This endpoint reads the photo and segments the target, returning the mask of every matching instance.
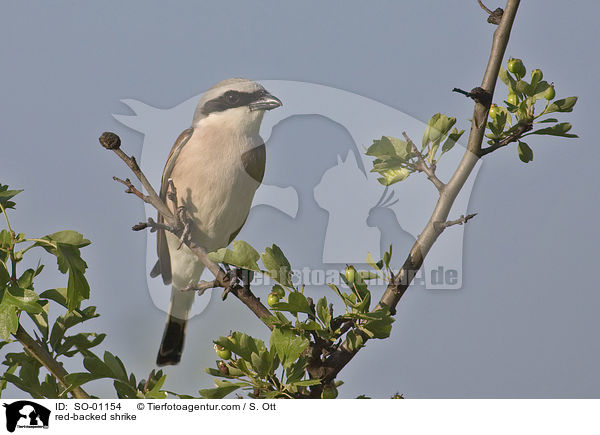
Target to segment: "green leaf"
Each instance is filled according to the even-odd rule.
[[[89,294],[90,290],[89,285],[84,275],[87,265],[81,257],[80,248],[89,245],[90,241],[86,239],[78,232],[68,230],[59,232],[43,237],[43,239],[49,241],[50,243],[37,242],[36,245],[42,247],[57,258],[57,263],[59,270],[63,273],[68,273],[67,293],[66,296],[68,309],[72,310],[79,307],[82,300],[89,299]]]
[[[2,304],[6,303],[14,305],[19,309],[36,315],[42,311],[42,307],[37,303],[38,299],[38,295],[34,291],[15,287],[11,287],[4,294]]]
[[[300,386],[307,387],[320,384],[321,383],[320,379],[308,379],[306,380],[298,381],[291,383],[292,385],[296,386]]]
[[[128,376],[125,367],[120,359],[111,353],[105,350],[104,357],[104,362],[108,368],[112,371],[114,378],[127,382],[128,380]]]
[[[293,314],[300,313],[312,314],[309,304],[305,296],[301,292],[295,291],[291,291],[288,297],[288,302],[281,302],[272,307],[280,311],[287,311]]]
[[[304,377],[305,373],[305,369],[307,364],[307,360],[301,357],[293,363],[290,367],[286,369],[286,381],[289,385],[299,381]]]
[[[383,136],[378,140],[374,140],[372,145],[366,150],[366,155],[383,158],[397,157],[401,162],[408,160],[412,153],[410,147],[407,142],[397,138],[388,136]]]
[[[316,312],[318,317],[323,323],[327,327],[329,327],[331,322],[331,313],[327,301],[326,297],[322,297],[317,303],[316,308]]]
[[[503,67],[501,67],[499,73],[499,78],[506,84],[510,92],[517,94],[516,86],[516,82],[515,80],[509,72]]]
[[[229,337],[219,337],[214,343],[223,347],[238,355],[248,362],[251,362],[251,354],[255,353],[259,354],[261,351],[266,350],[266,346],[262,340],[256,339],[246,334],[236,331]]]
[[[360,326],[360,329],[367,334],[370,338],[383,339],[389,337],[394,319],[389,317],[383,319],[370,321]]]
[[[283,367],[288,369],[298,359],[300,355],[310,344],[307,338],[296,335],[292,330],[283,330],[275,328],[271,334],[270,345],[275,348],[275,350]]]
[[[381,271],[381,266],[377,263],[374,260],[370,252],[368,252],[366,260],[366,263],[373,268],[379,271]]]
[[[291,267],[289,262],[282,251],[277,245],[273,244],[271,248],[267,247],[261,257],[263,263],[267,269],[267,274],[283,285],[288,287],[292,287],[291,272]]]
[[[533,152],[531,148],[525,143],[519,140],[518,145],[518,153],[520,160],[524,162],[525,163],[527,163],[533,160]]]
[[[355,330],[350,330],[346,335],[346,340],[347,346],[349,351],[353,352],[357,351],[364,346],[364,340],[362,336],[354,331]]]
[[[0,262],[0,288],[5,287],[3,286],[11,280],[10,275],[3,262]]]
[[[23,272],[23,274],[18,278],[17,282],[19,287],[25,289],[29,289],[33,290],[33,279],[35,275],[35,270],[30,268]]]
[[[146,393],[145,392],[144,398],[149,399],[166,399],[168,394],[164,391],[160,391],[166,379],[167,375],[163,375],[160,379],[156,381],[155,385]]]
[[[574,138],[579,137],[576,135],[567,133],[572,127],[571,123],[566,122],[560,123],[553,126],[531,132],[527,135],[531,135],[535,134],[540,135],[551,135],[563,137]]]
[[[79,248],[85,247],[91,243],[89,240],[84,238],[82,234],[76,231],[68,230],[64,230],[49,235],[43,238],[44,239],[57,243],[74,247]]]
[[[460,130],[460,131],[455,128],[454,127],[452,131],[448,136],[448,137],[442,146],[442,154],[447,152],[451,150],[460,138],[464,132],[464,130]]]
[[[361,279],[366,280],[376,279],[379,278],[379,274],[369,271],[358,271],[359,276],[360,274]]]
[[[123,399],[136,399],[143,398],[143,395],[140,391],[139,395],[137,389],[125,382],[118,380],[113,381],[113,385],[118,394],[117,393],[118,398]]]
[[[229,394],[235,391],[241,387],[247,385],[244,383],[233,383],[226,381],[221,381],[220,385],[215,388],[207,389],[203,389],[198,392],[203,397],[209,399],[221,399],[225,397]]]
[[[17,312],[17,308],[13,305],[9,303],[4,303],[4,298],[3,301],[0,305],[0,336],[3,340],[8,341],[11,335],[17,331],[19,325],[18,320]]]
[[[558,119],[554,118],[548,118],[543,120],[537,121],[535,122],[537,123],[551,123],[558,122]]]
[[[67,309],[67,288],[57,288],[55,289],[50,289],[45,291],[40,294],[40,298],[44,299],[48,299],[58,303],[59,304]]]
[[[69,391],[76,387],[80,386],[88,382],[105,377],[105,376],[97,374],[93,374],[88,372],[73,372],[75,373],[70,373],[65,376],[65,380],[70,386]]]
[[[382,185],[387,186],[391,185],[404,180],[415,171],[410,170],[406,168],[401,168],[399,169],[392,169],[384,171],[380,173],[383,177],[378,178],[378,180]]]
[[[577,101],[578,97],[572,96],[564,99],[553,101],[548,107],[544,113],[561,112],[572,112],[573,108]]]
[[[24,190],[8,190],[8,185],[4,185],[0,184],[0,203],[4,209],[9,209],[14,208],[15,203],[9,200],[19,193]]]
[[[106,334],[86,333],[80,333],[75,335],[66,337],[64,338],[64,342],[55,348],[56,355],[74,356],[76,352],[80,352],[86,356],[90,356],[87,350],[100,344],[106,336]],[[69,351],[74,347],[75,347],[75,351]]]
[[[208,254],[210,259],[215,262],[227,264],[241,268],[258,272],[261,271],[257,263],[257,262],[260,257],[259,253],[250,245],[246,241],[237,240],[232,243],[232,251],[226,248],[222,248],[217,251]]]

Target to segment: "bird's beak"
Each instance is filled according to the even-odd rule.
[[[268,93],[267,93],[259,99],[249,104],[250,111],[261,110],[271,110],[276,108],[282,106],[282,102],[276,97]]]

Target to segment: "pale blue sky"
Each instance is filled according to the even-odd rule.
[[[451,90],[454,86],[469,89],[480,83],[489,52],[493,30],[475,1],[300,2],[184,1],[166,6],[161,2],[5,2],[0,21],[2,76],[0,83],[0,182],[24,189],[12,218],[15,228],[31,235],[42,235],[62,229],[77,229],[94,243],[83,251],[88,265],[93,301],[102,316],[89,324],[110,335],[102,346],[122,357],[128,369],[143,377],[151,370],[164,324],[164,313],[152,305],[145,282],[145,235],[130,231],[130,226],[144,218],[143,206],[110,179],[113,175],[128,176],[123,164],[97,145],[97,136],[106,129],[119,132],[128,151],[140,156],[144,136],[117,123],[112,113],[131,113],[119,100],[130,97],[166,109],[191,98],[219,80],[232,76],[311,82],[335,87],[377,100],[425,122],[435,111],[454,115],[465,129],[473,104]],[[506,55],[524,58],[527,68],[540,67],[548,80],[556,83],[557,96],[579,95],[580,100],[569,118],[580,138],[568,140],[541,136],[530,141],[536,158],[527,166],[518,160],[515,149],[504,149],[492,154],[479,173],[468,208],[479,215],[466,228],[463,261],[463,289],[455,291],[409,290],[400,303],[391,339],[370,343],[341,374],[341,397],[387,397],[398,391],[411,398],[480,397],[599,397],[600,330],[597,252],[598,179],[596,172],[600,154],[596,141],[599,64],[596,60],[600,6],[592,1],[567,2],[538,0],[522,2]],[[264,328],[234,299],[224,303],[215,298],[203,315],[192,320],[182,365],[168,369],[167,388],[193,394],[211,383],[202,368],[215,363],[210,339],[238,328],[265,338]],[[343,128],[319,119],[291,120],[279,128],[282,137],[294,130],[302,143],[302,128],[339,142],[346,138]],[[59,285],[64,278],[48,273],[37,286],[38,291]],[[90,384],[89,390],[104,396],[111,390]]]

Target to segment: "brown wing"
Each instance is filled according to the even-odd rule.
[[[158,260],[151,272],[151,276],[154,277],[160,274],[165,284],[170,284],[172,277],[170,257],[166,237],[164,230],[158,230],[157,237],[157,248]],[[166,201],[166,197],[169,179],[178,156],[181,150],[189,140],[193,133],[193,128],[188,128],[181,133],[175,142],[171,150],[163,171],[160,194],[161,200]],[[163,223],[164,219],[159,213],[158,218],[158,222]]]
[[[246,152],[242,156],[242,161],[245,169],[248,174],[260,184],[264,177],[266,158],[266,149],[264,143],[262,145]],[[240,228],[233,232],[230,237],[228,244],[232,242],[239,233],[243,227],[247,218],[247,216]]]

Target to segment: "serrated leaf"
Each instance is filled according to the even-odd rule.
[[[408,160],[412,153],[410,147],[407,142],[397,138],[389,136],[383,136],[378,140],[374,140],[372,145],[366,150],[366,155],[377,157],[384,160],[388,158],[395,157],[401,162]]]
[[[237,240],[232,243],[232,249],[222,248],[217,251],[208,254],[210,259],[218,263],[222,263],[257,272],[261,271],[257,263],[260,257],[259,253],[250,245],[246,241]]]
[[[104,362],[107,367],[112,371],[114,378],[124,381],[126,384],[128,381],[128,377],[127,372],[122,361],[118,357],[107,351],[105,351],[104,356]]]
[[[283,285],[288,287],[292,287],[291,272],[291,267],[289,262],[282,251],[277,245],[273,244],[271,248],[267,247],[261,257],[262,262],[267,269],[267,274]]]
[[[23,310],[29,313],[36,314],[42,312],[42,307],[37,303],[38,295],[34,291],[15,287],[10,287],[4,294],[2,304],[7,303],[16,306],[19,310]]]
[[[75,231],[62,231],[44,237],[42,238],[50,243],[37,242],[36,245],[41,247],[51,254],[56,256],[58,268],[62,273],[68,273],[67,294],[66,293],[67,305],[67,309],[72,310],[79,307],[82,300],[89,299],[89,294],[90,288],[84,274],[88,264],[81,257],[80,248],[88,245],[90,242],[79,233]]]
[[[309,341],[304,337],[294,334],[293,331],[289,330],[274,329],[271,334],[270,345],[275,348],[276,353],[283,367],[286,368],[291,367],[294,362],[298,359],[300,355],[309,345]]]
[[[553,101],[548,107],[544,113],[561,112],[571,112],[578,99],[579,98],[575,96],[571,96],[564,99],[558,100]]]
[[[8,185],[4,185],[0,184],[0,203],[4,209],[10,209],[14,208],[15,203],[9,200],[19,193],[24,190],[8,190]]]

